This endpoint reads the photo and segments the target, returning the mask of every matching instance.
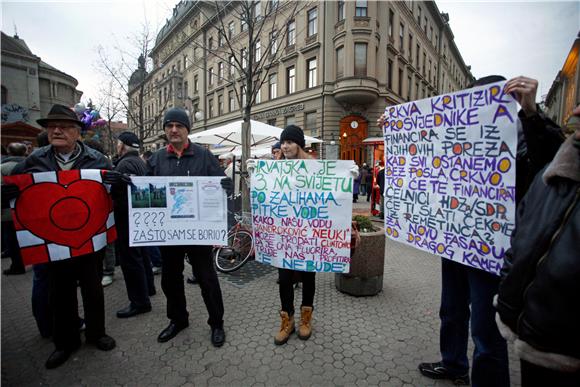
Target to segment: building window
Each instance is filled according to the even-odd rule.
[[[407,92],[407,100],[410,101],[411,99],[411,93],[412,83],[412,79],[410,75],[408,75]]]
[[[287,68],[286,73],[287,71],[287,94],[291,94],[295,92],[296,75],[295,68],[296,67],[292,66]]]
[[[424,51],[423,56],[423,62],[422,71],[423,75],[425,75],[426,63],[426,54]]]
[[[188,81],[184,81],[183,86],[183,93],[184,93],[183,97],[186,98],[189,96],[188,85]]]
[[[392,42],[393,38],[393,30],[394,18],[394,14],[392,10],[390,8],[389,11],[389,17],[388,34],[389,38]]]
[[[312,8],[314,9],[309,10],[307,14],[308,20],[308,25],[307,36],[309,37],[314,35],[317,34],[317,8]]]
[[[399,30],[400,46],[399,44],[401,52],[404,52],[404,30],[405,28],[403,23],[400,23],[400,32]]]
[[[233,55],[231,55],[229,59],[229,76],[231,79],[234,75],[235,69],[235,59]]]
[[[345,16],[344,13],[345,5],[345,1],[341,0],[339,0],[337,3],[337,7],[338,21],[344,20]]]
[[[317,60],[318,59],[314,58],[307,61],[307,87],[310,88],[315,87],[317,84]]]
[[[417,24],[418,22],[419,26],[421,26],[421,22],[422,10],[420,6],[418,6],[417,20]]]
[[[231,40],[235,33],[235,26],[234,21],[230,21],[228,25],[228,36],[229,40],[230,38]]]
[[[261,103],[261,88],[258,88],[256,91],[255,99],[255,103],[257,104]]]
[[[420,66],[420,46],[418,43],[416,46],[416,53],[415,58],[416,56],[416,61],[415,65],[418,70]]]
[[[307,132],[309,132],[310,137],[311,136],[317,136],[316,119],[316,112],[305,113],[305,128]]]
[[[247,29],[247,24],[245,18],[244,20],[245,15],[242,15],[242,19],[240,24],[241,28],[240,28],[242,32],[246,31]]]
[[[392,90],[392,86],[393,70],[393,61],[390,59],[388,59],[387,78],[387,84],[388,88]]]
[[[367,1],[365,1],[357,0],[355,6],[355,16],[366,17],[367,15]]]
[[[208,49],[211,50],[213,49],[213,37],[209,37],[208,40]]]
[[[428,21],[426,15],[424,18],[424,30],[425,34],[427,33],[427,29]]]
[[[261,43],[259,39],[255,42],[255,61],[256,63],[260,61],[261,57]]]
[[[277,119],[276,118],[272,118],[267,120],[267,124],[272,126],[276,127],[277,123]]]
[[[275,10],[278,6],[279,0],[270,0],[270,10]]]
[[[416,82],[416,90],[415,99],[418,100],[420,99],[420,95],[419,94],[420,90],[419,87],[419,82]]]
[[[221,30],[218,34],[218,45],[219,47],[223,47],[224,43],[224,36],[222,31]]]
[[[245,108],[247,104],[247,98],[245,86],[241,86],[240,94],[241,94],[242,105],[241,108]]]
[[[233,112],[235,109],[235,104],[234,93],[233,91],[229,91],[228,96],[228,104],[229,112]]]
[[[242,64],[242,68],[245,69],[247,68],[248,62],[247,54],[247,50],[246,48],[242,48],[241,50]]]
[[[291,46],[295,44],[295,40],[296,36],[295,37],[296,29],[296,25],[294,20],[293,20],[288,23],[287,30],[288,28],[287,35],[287,46]]]
[[[410,61],[412,60],[412,56],[413,40],[413,36],[410,32],[408,38],[408,57]]]
[[[398,88],[399,94],[402,98],[403,94],[403,69],[399,68],[398,73]]]
[[[223,95],[218,95],[218,115],[220,115],[221,116],[224,112],[224,106]]]
[[[258,19],[262,16],[261,13],[261,1],[259,0],[255,2],[253,8],[253,14],[256,19]]]
[[[344,47],[342,46],[336,49],[336,77],[341,79],[344,75],[344,60],[345,62],[344,53]]]
[[[223,62],[219,62],[218,65],[218,82],[221,82],[223,80],[224,72],[224,64]]]
[[[213,103],[213,99],[209,99],[208,104],[209,114],[209,118],[212,118],[214,116]]]
[[[270,54],[271,56],[275,56],[277,52],[277,31],[275,30],[270,33],[270,42],[271,40],[270,49]]]
[[[277,74],[271,74],[269,77],[268,84],[269,82],[269,99],[275,99],[277,96]]]
[[[432,62],[430,58],[429,60],[428,75],[428,79],[431,80],[431,74]]]
[[[296,124],[295,115],[285,116],[285,126],[294,125]]]
[[[214,71],[213,67],[209,69],[209,78],[208,82],[210,86],[212,86],[214,82]]]
[[[355,57],[354,63],[355,61],[354,74],[356,76],[367,76],[367,43],[355,43],[354,51]]]
[[[431,40],[433,36],[433,28],[434,27],[430,26],[428,38],[430,39],[428,40]]]
[[[198,75],[196,75],[198,74],[194,75],[194,93],[198,94],[199,88]]]
[[[193,59],[194,61],[197,60],[198,56],[198,51],[197,47],[194,47],[193,50]]]

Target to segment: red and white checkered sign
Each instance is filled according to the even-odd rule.
[[[100,250],[117,238],[112,203],[109,191],[109,186],[102,183],[102,170],[82,169],[78,170],[24,174],[4,177],[4,183],[17,185],[21,191],[17,199],[11,202],[11,209],[23,261],[25,265],[57,261],[88,254]]]

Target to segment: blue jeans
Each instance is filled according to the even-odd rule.
[[[509,368],[507,346],[506,342],[500,334],[495,321],[495,309],[492,303],[500,281],[500,277],[447,259],[442,258],[442,290],[440,314],[441,321],[440,338],[440,349],[444,366],[453,374],[462,375],[469,371],[469,365],[467,355],[469,324],[471,324],[471,334],[475,345],[473,357],[472,374],[472,386],[492,386],[496,387],[509,386]]]

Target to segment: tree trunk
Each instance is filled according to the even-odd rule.
[[[250,197],[249,188],[247,181],[244,177],[248,176],[246,166],[246,160],[251,157],[251,153],[250,149],[251,143],[251,124],[250,120],[251,108],[250,106],[246,106],[244,110],[244,121],[242,125],[242,146],[241,169],[242,183],[241,189],[242,195],[242,212],[250,212]]]

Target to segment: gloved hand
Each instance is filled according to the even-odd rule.
[[[220,184],[221,182],[221,187],[225,190],[228,196],[230,196],[233,194],[234,190],[234,185],[232,179],[229,177],[225,177],[221,179]]]
[[[257,160],[255,159],[247,159],[246,162],[246,166],[247,172],[251,174],[255,169],[257,164]]]
[[[1,187],[2,202],[5,203],[9,203],[10,200],[15,199],[19,196],[20,192],[19,188],[17,185],[13,184],[2,184]]]
[[[103,182],[103,183],[112,185],[117,184],[129,184],[131,183],[131,179],[129,175],[121,173],[117,171],[105,171],[102,178]]]
[[[359,174],[359,168],[355,163],[350,169],[349,171],[353,178],[354,179],[358,178]]]

